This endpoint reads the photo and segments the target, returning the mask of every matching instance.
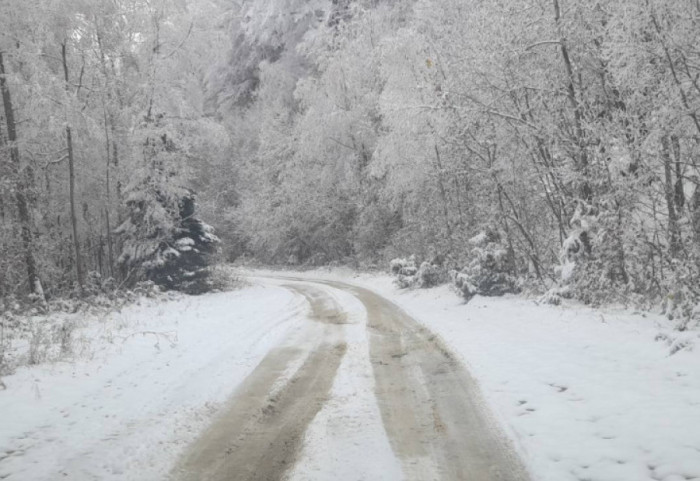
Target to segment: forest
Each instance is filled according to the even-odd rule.
[[[0,298],[34,300],[87,295],[95,289],[120,288],[148,278],[168,288],[191,288],[208,263],[250,259],[268,265],[344,265],[365,268],[392,268],[403,285],[426,285],[451,280],[464,296],[527,291],[555,304],[566,296],[594,304],[617,302],[648,307],[658,306],[684,330],[700,319],[700,37],[700,3],[696,0],[515,0],[490,2],[461,0],[0,0]]]

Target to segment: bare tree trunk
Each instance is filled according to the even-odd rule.
[[[567,77],[567,98],[574,112],[575,141],[578,148],[576,159],[577,168],[583,177],[583,181],[581,185],[580,192],[581,198],[588,203],[592,200],[593,194],[589,181],[588,166],[588,154],[586,150],[583,127],[581,107],[577,98],[574,73],[570,55],[564,35],[561,31],[561,12],[559,0],[553,0],[554,14],[555,23],[559,31],[560,40],[559,41],[561,54]]]
[[[7,142],[3,133],[6,129],[4,126],[4,117],[0,114],[0,154],[6,148]],[[5,199],[0,191],[0,221],[5,222],[6,214]],[[0,158],[0,176],[4,177],[9,176],[9,171],[4,166],[10,163],[7,163],[4,158]]]
[[[685,205],[685,195],[683,183],[683,172],[681,160],[681,150],[679,136],[671,136],[671,144],[673,152],[675,171],[674,197],[679,215],[683,213]]]
[[[673,163],[670,150],[671,149],[669,137],[665,135],[662,139],[662,159],[664,164],[665,184],[665,193],[668,215],[669,247],[671,255],[675,256],[680,252],[681,246],[681,235],[676,206],[674,185],[673,184]]]
[[[697,247],[700,247],[700,185],[696,185],[695,190],[690,200],[690,207],[689,205],[691,225],[693,230],[695,243]]]
[[[111,141],[109,131],[107,110],[105,106],[104,111],[104,126],[106,155],[105,176],[106,188],[105,186],[106,194],[106,204],[104,210],[106,226],[106,239],[108,251],[108,266],[107,271],[112,278],[114,275],[114,264],[113,247],[112,232],[110,218],[111,196]]]
[[[17,134],[11,95],[6,79],[6,73],[4,63],[3,54],[0,50],[0,90],[2,94],[5,118],[10,148],[10,155],[11,167],[16,177],[15,197],[21,228],[21,237],[24,250],[24,256],[27,272],[30,292],[39,296],[45,302],[44,294],[34,254],[33,238],[29,208],[26,194],[27,186],[25,182],[26,178],[22,173],[19,151],[17,144]]]
[[[442,202],[442,207],[445,225],[447,233],[450,252],[450,255],[454,254],[453,237],[452,229],[449,217],[448,199],[443,179],[443,175],[444,173],[439,149],[436,142],[434,145],[434,149],[436,156],[436,165],[438,185]]]
[[[66,141],[69,169],[69,186],[70,210],[73,238],[74,250],[76,258],[76,271],[78,283],[81,291],[84,285],[84,274],[81,256],[80,241],[78,235],[78,229],[75,202],[75,166],[71,127],[67,118],[67,122],[65,130],[66,134]],[[66,43],[61,43],[61,49],[66,91],[69,91],[69,78],[66,49]]]

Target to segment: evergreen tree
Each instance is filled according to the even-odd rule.
[[[211,256],[216,252],[219,241],[212,227],[195,217],[195,193],[178,183],[180,153],[166,131],[160,117],[154,121],[149,119],[142,125],[146,135],[143,154],[146,161],[146,169],[136,173],[134,182],[128,187],[125,199],[129,217],[115,230],[123,242],[122,254],[119,259],[123,277],[130,283],[142,280],[149,280],[164,288],[178,290],[194,294],[206,292],[210,288],[208,267]]]

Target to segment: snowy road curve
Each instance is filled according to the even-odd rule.
[[[492,419],[471,376],[438,339],[391,302],[368,290],[337,282],[279,278],[252,279],[261,284],[282,287],[308,302],[308,322],[269,352],[251,374],[243,382],[207,430],[187,450],[171,474],[175,480],[362,480],[457,480],[484,481],[529,479],[519,458]]]

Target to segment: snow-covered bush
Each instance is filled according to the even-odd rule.
[[[397,277],[394,282],[397,287],[403,289],[408,288],[413,286],[415,282],[415,276],[418,270],[416,266],[415,256],[411,256],[408,258],[397,258],[390,261],[390,272]]]
[[[567,238],[564,240],[561,251],[561,263],[560,274],[563,281],[568,281],[573,274],[576,264],[584,260],[590,255],[592,250],[591,241],[591,236],[595,233],[597,225],[597,211],[593,208],[580,201],[570,222],[571,230]]]
[[[74,334],[76,326],[75,320],[71,319],[59,319],[48,317],[46,318],[30,318],[29,339],[27,358],[26,362],[30,365],[34,365],[49,361],[61,359],[73,353]]]
[[[446,276],[444,270],[439,266],[434,263],[425,261],[420,264],[420,267],[416,267],[415,255],[408,258],[398,258],[390,261],[390,267],[391,273],[397,276],[394,282],[400,288],[408,288],[412,287],[423,288],[427,288],[434,287],[446,281]]]
[[[180,200],[179,210],[181,222],[172,234],[172,242],[166,247],[162,258],[152,269],[152,278],[157,284],[166,288],[178,290],[192,294],[200,294],[208,291],[213,288],[210,277],[210,258],[216,251],[219,240],[215,234],[213,228],[195,217],[195,196],[191,193]]]
[[[390,261],[390,270],[392,274],[397,275],[412,276],[416,274],[417,270],[415,256],[412,255],[408,258],[397,258]]]
[[[572,296],[588,304],[597,305],[618,300],[627,300],[635,288],[640,288],[646,275],[643,271],[644,260],[636,258],[642,255],[635,250],[637,236],[622,231],[622,211],[615,203],[601,201],[594,205],[579,201],[570,223],[572,229],[563,244],[560,256],[560,266],[555,270],[560,276],[560,287],[568,287]],[[632,266],[642,266],[635,271]],[[648,287],[641,290],[648,293]]]
[[[20,302],[10,296],[0,299],[0,376],[11,374],[19,366],[40,364],[71,359],[85,353],[87,347],[83,338],[76,335],[76,331],[81,325],[84,319],[104,319],[112,312],[117,311],[127,304],[138,304],[146,298],[166,301],[179,295],[173,292],[164,292],[152,281],[137,282],[131,289],[105,288],[113,282],[108,280],[101,283],[103,292],[96,291],[87,296],[56,298],[50,299],[45,307],[39,309],[29,304]]]
[[[429,288],[434,287],[444,282],[445,278],[443,270],[434,264],[427,262],[423,262],[415,275],[416,279],[416,286],[422,288]]]
[[[559,286],[549,289],[539,300],[540,303],[558,306],[562,303],[564,299],[570,299],[572,295],[571,289],[567,286]]]
[[[166,289],[173,289],[195,294],[209,290],[207,269],[211,256],[217,249],[219,241],[212,228],[195,217],[195,193],[182,185],[186,182],[181,165],[186,157],[186,136],[176,128],[176,124],[162,114],[149,113],[136,131],[141,138],[140,154],[143,162],[132,174],[132,180],[125,190],[125,200],[128,216],[116,230],[123,245],[122,252],[118,261],[128,285],[143,280],[149,280]]]
[[[226,266],[214,266],[210,268],[210,273],[208,281],[212,291],[228,291],[240,287],[244,282],[239,276],[232,272],[230,268]]]
[[[400,289],[406,289],[414,286],[415,282],[415,280],[414,276],[408,276],[400,275],[394,280],[394,284]]]
[[[131,209],[129,218],[116,230],[124,240],[123,253],[119,261],[133,280],[147,279],[166,289],[178,290],[192,294],[198,294],[211,290],[208,268],[211,256],[216,252],[219,240],[211,227],[195,217],[195,197],[193,192],[187,190],[176,200],[171,197],[155,196],[155,202],[150,202],[139,192],[126,203]]]
[[[478,293],[478,289],[475,285],[471,283],[471,279],[469,275],[465,273],[456,270],[452,270],[449,274],[453,287],[459,292],[460,296],[467,300],[471,299],[474,296]]]
[[[700,323],[700,264],[692,255],[685,263],[677,260],[672,261],[673,267],[673,276],[668,283],[668,292],[662,303],[662,312],[671,320],[676,321],[676,328],[682,331],[697,327]]]
[[[495,296],[520,292],[518,280],[513,274],[512,260],[506,247],[502,244],[500,234],[494,230],[488,230],[481,233],[468,240],[471,247],[467,266],[458,271],[451,271],[450,276],[453,284],[464,299],[471,299],[474,295]]]
[[[14,368],[12,349],[10,325],[12,320],[10,312],[3,312],[4,310],[1,301],[0,304],[0,376],[11,373]]]

